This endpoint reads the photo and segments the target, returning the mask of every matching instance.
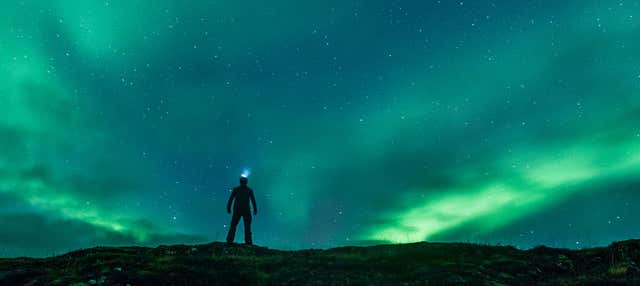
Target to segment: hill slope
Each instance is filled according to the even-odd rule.
[[[510,247],[452,243],[421,243],[364,247],[346,247],[324,250],[280,251],[261,247],[219,243],[190,246],[181,245],[152,248],[136,247],[101,247],[77,251],[56,257],[41,259],[22,258],[10,259],[0,259],[0,285],[238,285],[577,285],[640,285],[640,239],[614,243],[608,247],[575,251],[540,247],[525,251]]]

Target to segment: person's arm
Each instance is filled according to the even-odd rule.
[[[253,191],[251,189],[250,193],[250,197],[254,212],[254,215],[257,215],[257,207]]]
[[[234,189],[231,194],[228,201],[227,208],[227,212],[230,213],[231,213],[231,205],[236,195],[236,190]]]

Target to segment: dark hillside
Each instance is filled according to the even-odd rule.
[[[280,251],[261,247],[219,243],[189,246],[185,245],[163,246],[155,248],[133,247],[100,247],[72,252],[61,256],[42,259],[21,258],[11,259],[0,259],[0,285],[246,285],[640,285],[640,239],[614,243],[608,247],[574,251],[541,247],[525,251],[510,247],[452,243],[421,243],[364,247],[344,247],[326,250]]]

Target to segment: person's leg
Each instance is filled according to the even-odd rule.
[[[244,230],[245,238],[245,244],[247,244],[251,245],[252,243],[251,223],[252,219],[251,214],[244,214],[243,217]]]
[[[239,215],[234,212],[232,216],[232,219],[230,225],[228,234],[226,239],[228,243],[232,243],[234,241],[236,230],[237,224],[238,224],[240,219],[240,215]]]

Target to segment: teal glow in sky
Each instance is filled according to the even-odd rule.
[[[423,241],[462,241],[509,244],[524,248],[542,244],[569,248],[608,244],[612,241],[640,237],[635,219],[640,215],[640,52],[640,1],[344,1],[244,3],[228,1],[31,1],[0,2],[0,163],[0,256],[45,256],[96,245],[149,245],[223,241],[230,218],[225,211],[227,197],[241,175],[248,177],[261,211],[254,219],[254,243],[276,248],[302,248]]]

